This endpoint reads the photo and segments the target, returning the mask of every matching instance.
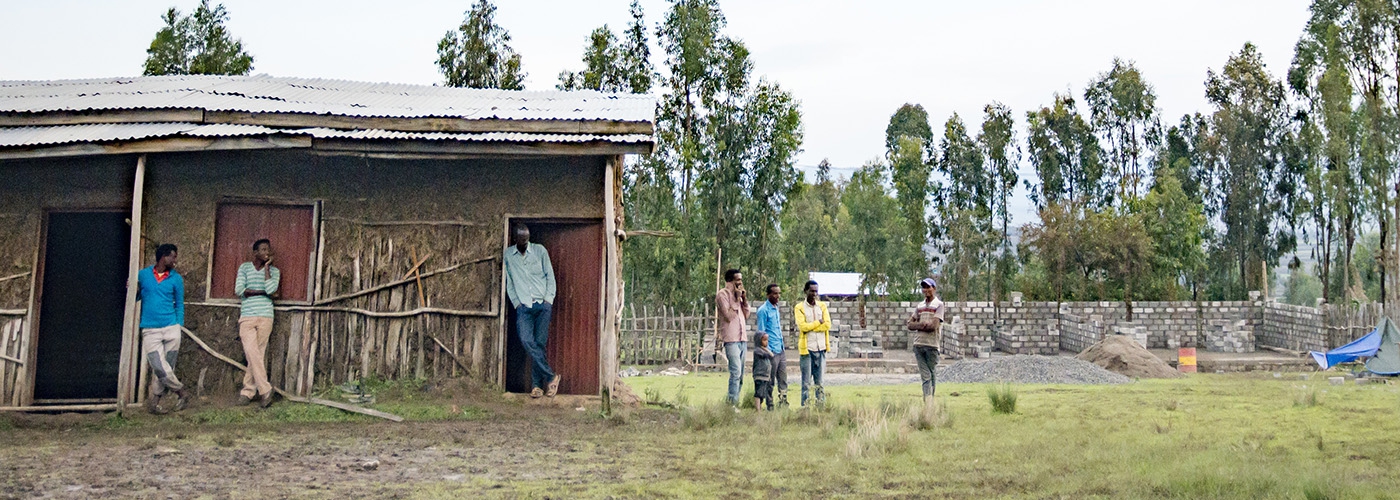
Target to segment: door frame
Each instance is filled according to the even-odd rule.
[[[36,250],[35,264],[32,275],[33,281],[28,324],[29,332],[25,355],[25,382],[21,388],[24,392],[20,399],[20,406],[29,406],[34,404],[34,392],[37,381],[36,376],[38,341],[41,334],[41,310],[44,293],[43,287],[46,268],[47,239],[49,235],[50,215],[54,213],[117,213],[125,215],[130,225],[130,207],[103,205],[78,205],[67,206],[44,207],[42,211]],[[112,382],[117,386],[119,402],[122,390],[120,371],[117,380]],[[130,354],[123,349],[120,356],[125,357]],[[65,402],[68,400],[54,400],[46,402]]]
[[[513,222],[539,223],[582,224],[598,223],[604,233],[604,242],[606,247],[607,237],[607,220],[603,217],[544,215],[507,213],[502,218],[502,240],[498,248],[500,252],[500,268],[498,286],[499,290],[498,299],[501,313],[498,318],[497,362],[496,385],[502,392],[506,391],[507,362],[506,357],[508,345],[508,315],[514,312],[505,306],[510,302],[505,287],[504,249],[510,245],[510,228]],[[599,262],[602,280],[599,296],[599,318],[598,341],[600,346],[598,363],[600,396],[606,390],[604,357],[609,355],[603,342],[606,317],[607,282],[609,278],[607,271],[608,253],[604,247]]]

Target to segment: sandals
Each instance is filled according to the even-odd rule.
[[[546,394],[547,397],[555,397],[558,391],[558,388],[562,377],[556,374],[550,382],[549,382]]]

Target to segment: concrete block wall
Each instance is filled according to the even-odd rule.
[[[1313,307],[1289,305],[1276,302],[1266,302],[1263,308],[1263,321],[1255,336],[1256,342],[1263,345],[1301,351],[1327,351],[1327,342],[1324,326],[1324,316],[1320,309]]]
[[[1322,312],[1318,309],[1256,300],[1252,301],[1153,301],[1135,302],[1133,327],[1146,331],[1149,348],[1197,347],[1207,349],[1244,349],[1244,341],[1297,350],[1324,350],[1326,346]],[[1079,353],[1126,320],[1126,308],[1122,302],[1023,302],[1018,300],[1001,302],[949,302],[942,337],[943,351],[950,355],[975,357],[980,349],[996,349],[1011,352],[1025,347],[1035,337],[1056,337],[1060,349]],[[865,321],[862,327],[859,303],[830,301],[828,305],[838,339],[856,329],[872,331],[876,346],[885,349],[909,349],[910,333],[904,326],[918,302],[869,301],[865,307]],[[779,306],[786,343],[795,347],[798,337],[790,303],[784,302]],[[1227,340],[1222,325],[1231,325],[1234,341],[1213,345],[1205,343],[1208,334],[1215,334],[1217,342]],[[763,302],[753,301],[750,310],[755,313]],[[754,331],[755,314],[749,318],[749,329]],[[1012,346],[1017,342],[1023,343],[1020,348]]]

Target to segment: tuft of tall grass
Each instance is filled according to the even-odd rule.
[[[1016,412],[1017,396],[1015,391],[1009,383],[1004,383],[999,387],[995,386],[989,387],[987,393],[991,406],[992,412],[996,414],[1011,414]]]
[[[733,407],[723,400],[716,400],[709,403],[695,407],[686,407],[682,412],[682,421],[684,426],[692,430],[699,431],[731,425],[737,420],[738,414]]]
[[[1307,386],[1303,386],[1295,393],[1294,404],[1295,407],[1308,408],[1321,405],[1322,401],[1320,389],[1316,386],[1310,388]]]
[[[918,405],[909,410],[906,417],[906,425],[915,430],[922,431],[940,428],[950,428],[953,423],[952,413],[948,408],[945,400],[934,399],[930,403]]]
[[[847,441],[847,455],[852,458],[875,457],[898,453],[907,450],[909,444],[911,429],[900,421],[892,422],[882,408],[859,407],[854,413],[853,427]]]

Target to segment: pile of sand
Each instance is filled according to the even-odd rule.
[[[1182,374],[1130,338],[1122,335],[1107,335],[1104,339],[1081,352],[1076,358],[1093,363],[1110,371],[1135,378],[1178,378]]]

